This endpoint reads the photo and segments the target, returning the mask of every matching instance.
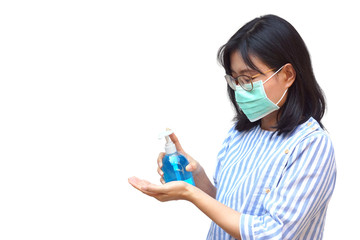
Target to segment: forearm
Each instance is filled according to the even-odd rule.
[[[220,227],[232,236],[237,239],[241,239],[239,227],[240,216],[240,212],[238,212],[226,206],[199,189],[191,186],[189,190],[189,194],[187,199],[191,202],[196,206],[213,221]]]
[[[217,189],[216,188],[212,183],[206,174],[203,168],[200,165],[201,169],[197,172],[199,173],[193,175],[195,182],[196,186],[206,193],[210,196],[214,198],[216,198],[216,193]]]

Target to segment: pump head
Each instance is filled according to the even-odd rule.
[[[171,140],[169,136],[170,135],[174,132],[171,129],[167,128],[166,131],[159,134],[158,138],[161,139],[162,139],[164,136],[166,140],[165,149],[166,154],[171,154],[177,152],[175,145]]]

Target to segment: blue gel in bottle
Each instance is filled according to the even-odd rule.
[[[169,135],[173,133],[172,131],[167,129],[167,131],[159,135],[159,138],[165,137],[166,139],[165,150],[166,154],[163,159],[163,163],[162,170],[164,173],[163,177],[166,183],[173,181],[184,181],[195,186],[195,184],[192,173],[185,170],[186,167],[189,163],[187,159],[182,155],[177,152],[175,145],[170,139]]]
[[[166,154],[164,158],[163,159],[163,165],[162,170],[164,173],[164,179],[167,184],[167,182],[176,181],[184,181],[195,186],[195,183],[193,178],[192,173],[185,170],[186,166],[189,164],[188,160],[182,155],[176,152],[172,154]]]

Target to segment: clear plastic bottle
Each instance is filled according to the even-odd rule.
[[[167,131],[159,135],[159,138],[165,137],[166,139],[165,150],[166,154],[163,159],[163,163],[162,170],[164,173],[163,177],[166,183],[173,181],[184,181],[195,186],[195,183],[191,172],[186,171],[186,167],[189,163],[187,159],[182,155],[178,153],[174,143],[171,140],[169,136],[173,133],[171,130],[167,129]]]

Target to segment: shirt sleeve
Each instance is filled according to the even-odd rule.
[[[329,136],[323,133],[307,137],[294,148],[289,157],[287,164],[277,185],[266,195],[263,205],[265,209],[265,214],[260,216],[255,216],[247,214],[241,214],[240,221],[240,232],[242,240],[251,239],[295,239],[302,234],[302,230],[307,227],[310,222],[321,214],[325,214],[327,206],[334,188],[336,177],[336,170],[334,152]]]

